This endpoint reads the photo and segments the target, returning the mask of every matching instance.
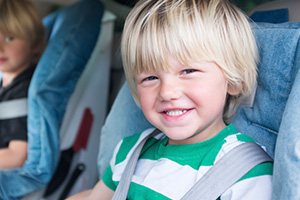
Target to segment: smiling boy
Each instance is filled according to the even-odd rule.
[[[227,81],[222,71],[215,62],[211,62],[203,61],[195,63],[191,66],[184,65],[172,58],[169,58],[168,71],[157,71],[143,72],[136,75],[137,91],[141,108],[149,122],[156,125],[156,127],[168,136],[168,144],[191,144],[201,142],[210,139],[226,127],[223,118],[223,110],[226,100],[227,94],[234,95],[234,91],[230,91]]]
[[[127,199],[181,199],[198,180],[226,154],[235,147],[247,142],[255,142],[249,136],[239,133],[230,122],[236,110],[243,98],[250,94],[256,82],[256,71],[257,49],[255,41],[248,19],[241,11],[226,0],[160,0],[156,1],[140,0],[129,15],[126,21],[122,41],[122,56],[127,81],[136,102],[141,108],[148,121],[162,132],[158,135],[147,140],[140,154],[131,182]],[[102,179],[93,190],[78,194],[78,198],[87,196],[91,199],[111,199],[132,153],[142,139],[152,133],[153,129],[148,129],[141,133],[123,139],[117,146],[110,164]],[[264,200],[271,199],[272,185],[272,163],[268,162],[257,165],[249,172],[222,194],[219,199],[223,200],[258,199]]]

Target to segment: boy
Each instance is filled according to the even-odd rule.
[[[42,51],[44,40],[44,29],[41,18],[37,9],[31,1],[27,0],[0,0],[0,70],[2,73],[2,78],[0,86],[0,102],[5,102],[10,100],[26,98],[29,85],[32,76],[38,59]],[[27,116],[0,120],[0,168],[14,168],[21,167],[27,158]]]
[[[257,47],[248,20],[240,10],[225,0],[160,0],[156,1],[140,0],[127,18],[122,40],[122,54],[126,78],[135,100],[142,110],[147,120],[163,133],[148,140],[142,150],[132,179],[127,198],[132,199],[181,199],[188,190],[222,157],[233,148],[245,142],[255,142],[248,136],[238,133],[230,122],[236,109],[243,98],[251,93],[256,82],[256,71]],[[116,147],[111,163],[103,177],[93,190],[78,194],[74,199],[88,197],[92,199],[111,199],[118,185],[131,153],[136,147],[137,141],[150,134],[153,130],[147,130],[141,133],[123,139]],[[221,195],[218,199],[271,199],[272,163],[263,163],[254,168]]]

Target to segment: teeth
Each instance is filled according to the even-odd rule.
[[[184,113],[188,111],[186,110],[173,110],[171,111],[166,111],[165,113],[170,116],[176,116],[184,114]]]

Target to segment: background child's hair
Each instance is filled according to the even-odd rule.
[[[0,0],[0,33],[6,36],[10,36],[22,39],[26,41],[30,44],[32,48],[37,48],[40,55],[43,48],[45,37],[45,32],[44,27],[42,22],[42,18],[37,8],[33,2],[29,0]],[[39,55],[35,55],[38,57]]]
[[[240,93],[235,96],[228,96],[224,111],[224,118],[225,122],[229,122],[233,117],[236,109],[242,98],[250,94],[256,83],[256,76],[257,46],[248,19],[242,11],[226,0],[159,0],[155,1],[147,0],[141,0],[136,5],[126,19],[121,46],[125,73],[129,85],[133,94],[134,99],[138,103],[135,80],[134,75],[149,70],[168,70],[168,56],[172,56],[183,64],[187,66],[194,62],[203,60],[214,61],[222,70],[228,81],[228,85]]]

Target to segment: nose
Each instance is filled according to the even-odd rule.
[[[180,87],[180,84],[175,80],[171,79],[169,80],[162,80],[160,86],[159,93],[159,97],[161,101],[168,101],[175,100],[180,98],[182,94]]]

